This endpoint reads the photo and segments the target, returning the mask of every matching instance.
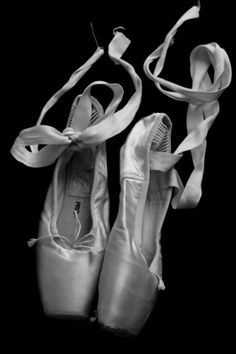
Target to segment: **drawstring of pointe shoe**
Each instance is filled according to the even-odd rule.
[[[192,88],[183,87],[164,79],[159,76],[164,66],[167,53],[169,47],[173,42],[173,38],[178,28],[187,20],[199,17],[200,5],[193,7],[184,14],[177,22],[167,35],[163,43],[151,54],[146,59],[144,65],[144,72],[154,83],[159,90],[170,98],[177,100],[188,102],[187,121],[187,136],[173,153],[173,157],[177,156],[181,157],[183,152],[191,151],[193,166],[193,170],[184,188],[179,179],[179,190],[172,200],[172,208],[178,208],[195,207],[198,203],[202,194],[201,186],[203,177],[206,148],[206,137],[219,112],[219,105],[218,98],[229,85],[231,80],[231,65],[227,53],[217,43],[213,43],[197,46],[192,52],[190,56],[190,71],[192,79]],[[212,82],[208,72],[209,66],[212,66],[214,71],[214,77]],[[157,59],[157,61],[153,74],[150,69],[150,64]]]
[[[70,248],[75,248],[80,250],[84,249],[82,250],[90,249],[90,243],[95,239],[95,235],[91,234],[85,235],[79,238],[81,229],[81,224],[76,211],[74,209],[74,214],[76,221],[77,225],[77,229],[75,237],[73,241],[64,236],[58,235],[60,234],[52,235],[48,226],[48,235],[37,237],[39,238],[31,238],[27,243],[29,247],[33,247],[36,243],[44,239],[49,239],[53,240],[56,239],[60,239],[63,243],[64,241],[64,245],[69,244]]]

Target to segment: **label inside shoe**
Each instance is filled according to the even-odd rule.
[[[89,178],[85,178],[88,176],[78,176],[77,178],[72,180],[69,187],[69,194],[73,196],[89,197],[91,192],[92,186],[92,185]]]
[[[91,150],[87,149],[79,152],[74,155],[77,155],[73,158],[71,172],[69,176],[69,194],[73,196],[89,197],[91,193],[93,183],[94,167],[94,156]]]

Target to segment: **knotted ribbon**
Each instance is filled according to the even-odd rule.
[[[190,70],[192,81],[192,88],[188,88],[181,86],[159,77],[164,65],[168,49],[173,42],[173,38],[178,28],[187,20],[199,17],[200,6],[194,6],[185,13],[177,22],[167,35],[163,43],[152,53],[147,58],[144,63],[144,71],[162,93],[176,100],[184,101],[188,103],[187,118],[187,136],[172,154],[181,156],[183,152],[190,150],[194,168],[184,188],[181,186],[179,191],[172,200],[172,204],[173,208],[178,208],[195,207],[198,203],[201,197],[202,193],[201,187],[204,170],[204,164],[206,149],[206,137],[210,128],[215,120],[219,112],[219,107],[218,98],[229,85],[231,80],[231,65],[226,51],[216,43],[212,43],[197,46],[192,52],[190,56]],[[214,77],[212,82],[207,69],[212,65],[214,72]],[[158,58],[153,74],[150,70],[150,64]]]
[[[118,84],[114,84],[101,81],[95,81],[86,88],[80,98],[76,112],[69,127],[62,132],[48,125],[41,125],[42,120],[47,112],[65,92],[72,88],[97,60],[103,54],[104,50],[99,47],[88,61],[74,72],[67,83],[58,91],[53,95],[43,108],[36,125],[32,127],[22,130],[16,139],[11,150],[11,154],[19,161],[30,167],[41,167],[50,165],[71,145],[79,147],[98,144],[108,139],[117,134],[127,127],[134,117],[140,104],[142,91],[142,85],[139,77],[132,66],[127,62],[121,59],[121,57],[131,42],[123,33],[114,30],[114,36],[109,45],[108,52],[111,59],[117,64],[121,64],[128,72],[132,79],[135,89],[135,91],[125,106],[117,112],[115,112],[123,96],[123,88]],[[93,124],[89,126],[91,115],[92,103],[91,88],[96,85],[105,85],[113,91],[113,98],[102,117]],[[37,145],[45,145],[39,150]]]

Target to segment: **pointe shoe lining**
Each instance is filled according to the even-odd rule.
[[[58,216],[57,226],[59,233],[65,236],[73,243],[75,240],[78,230],[78,221],[79,223],[80,231],[78,236],[81,238],[89,232],[92,226],[92,220],[90,206],[90,199],[92,187],[94,171],[94,166],[95,158],[92,151],[89,148],[81,151],[75,152],[66,167],[66,178],[63,202],[59,217]],[[77,214],[77,218],[75,217],[75,213]]]

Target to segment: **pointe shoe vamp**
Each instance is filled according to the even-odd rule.
[[[93,252],[95,251],[85,251],[69,250],[62,248],[53,241],[49,244],[42,242],[37,248],[37,260],[38,278],[40,291],[45,313],[49,315],[72,314],[78,316],[88,316],[90,308],[97,285],[103,256],[103,251]]]

